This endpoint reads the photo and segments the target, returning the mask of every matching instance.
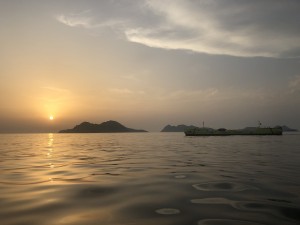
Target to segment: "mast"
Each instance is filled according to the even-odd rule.
[[[262,124],[259,120],[258,122],[258,126],[259,128]]]

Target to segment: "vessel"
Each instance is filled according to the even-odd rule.
[[[221,136],[240,135],[282,135],[282,129],[281,127],[277,127],[273,128],[269,127],[261,128],[263,127],[250,127],[243,129],[232,130],[228,130],[224,128],[216,129],[208,128],[202,127],[204,128],[196,128],[188,129],[184,132],[186,136]]]

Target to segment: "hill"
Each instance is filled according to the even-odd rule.
[[[128,128],[116,121],[109,120],[111,121],[107,121],[100,124],[95,124],[87,122],[83,122],[80,124],[71,129],[67,129],[59,131],[59,133],[114,133],[133,132],[148,132],[144,130],[138,130],[130,128]]]
[[[191,125],[189,126],[185,125],[171,126],[173,125],[168,125],[164,127],[161,131],[162,132],[183,132],[188,129],[196,128],[195,126]]]

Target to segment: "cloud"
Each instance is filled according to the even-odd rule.
[[[125,88],[113,88],[109,89],[110,92],[121,95],[133,95],[140,94],[144,94],[144,91],[136,91]]]
[[[203,0],[199,1],[187,0],[166,0],[162,1],[158,0],[146,0],[144,1],[129,1],[102,3],[91,12],[78,14],[60,15],[56,18],[59,22],[72,27],[82,27],[90,29],[105,28],[109,27],[122,33],[127,41],[138,43],[150,47],[166,49],[187,50],[202,53],[218,55],[224,55],[248,57],[300,57],[300,37],[299,20],[300,2],[297,0],[288,0],[284,1],[280,0],[266,1],[256,0],[248,1],[244,0],[240,1],[230,0]]]
[[[297,76],[296,76],[290,81],[289,86],[290,93],[294,94],[295,93],[300,93],[300,75],[299,75]]]
[[[88,29],[93,29],[109,27],[112,28],[119,27],[119,28],[123,26],[124,21],[123,21],[116,19],[105,19],[100,22],[95,19],[90,12],[91,11],[86,10],[81,13],[75,14],[74,13],[70,14],[64,14],[56,15],[55,17],[57,21],[65,25],[72,27],[80,27]]]
[[[37,96],[40,101],[51,103],[58,103],[66,101],[70,99],[72,94],[70,90],[66,89],[59,88],[50,86],[44,86],[46,87],[41,87],[41,90],[40,95]]]
[[[54,92],[61,93],[67,93],[71,92],[67,89],[65,89],[49,86],[46,86],[42,87],[42,89]]]
[[[170,49],[183,49],[203,53],[250,57],[258,56],[271,57],[289,56],[289,52],[293,52],[292,56],[300,56],[300,40],[300,34],[297,23],[293,20],[299,18],[292,6],[300,8],[300,4],[295,1],[289,1],[288,7],[279,1],[270,2],[267,4],[260,1],[253,1],[253,3],[242,1],[238,3],[235,1],[184,1],[176,0],[168,1],[148,0],[146,5],[150,11],[157,15],[160,19],[159,23],[146,27],[141,27],[126,29],[125,34],[128,40],[151,47]]]
[[[91,24],[91,18],[87,17],[79,16],[69,16],[61,14],[61,15],[56,16],[56,19],[60,22],[68,26],[73,27],[77,27],[92,28],[93,26]]]
[[[195,101],[195,99],[198,101],[205,101],[215,99],[218,97],[219,91],[218,89],[214,88],[205,88],[207,89],[195,90],[191,91],[185,90],[179,90],[173,91],[169,93],[163,94],[158,97],[159,100],[164,101],[174,101],[178,102],[183,101]]]
[[[131,90],[125,88],[123,89],[116,88],[113,88],[109,89],[109,91],[117,94],[132,94],[135,93]]]
[[[120,77],[126,80],[132,81],[136,81],[134,82],[139,81],[141,80],[136,77],[137,76],[131,75],[125,75]]]

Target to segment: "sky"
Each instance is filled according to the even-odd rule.
[[[216,128],[242,128],[248,126],[257,126],[259,121],[265,126],[285,125],[300,129],[300,0],[294,0],[155,0],[47,0],[0,0],[0,132],[55,132],[61,129],[71,128],[84,121],[99,123],[109,120],[115,120],[131,128],[159,131],[167,124],[176,125],[182,124],[201,126],[204,120],[206,126]]]

